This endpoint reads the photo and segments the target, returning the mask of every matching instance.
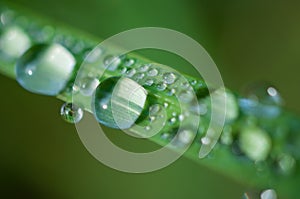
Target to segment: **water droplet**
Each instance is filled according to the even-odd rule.
[[[124,65],[128,67],[132,66],[133,64],[134,66],[135,60],[131,58],[128,58],[124,60]]]
[[[165,83],[161,82],[156,85],[157,90],[162,91],[164,91],[167,87],[167,85]]]
[[[3,25],[7,25],[12,22],[15,16],[15,13],[11,10],[6,10],[2,12],[0,16],[0,20]]]
[[[240,133],[239,140],[239,145],[241,149],[246,155],[246,156],[254,161],[261,161],[265,160],[268,156],[271,149],[271,139],[267,133],[263,130],[257,127],[252,126],[248,126],[243,129]]]
[[[21,29],[20,28],[15,26],[11,26],[11,27],[6,28],[3,32],[0,37],[0,48],[2,52],[10,58],[17,58],[20,56],[30,47],[31,43],[30,39],[26,33]]]
[[[144,78],[145,76],[145,74],[143,73],[138,73],[134,75],[133,78],[137,80],[140,80]]]
[[[261,199],[277,199],[277,195],[275,190],[271,189],[268,189],[264,191],[261,193]]]
[[[148,86],[152,86],[154,84],[154,80],[152,79],[147,79],[144,84]]]
[[[192,84],[193,86],[197,84],[197,80],[192,80],[191,82],[191,86]]]
[[[103,61],[104,66],[109,70],[111,71],[115,71],[121,63],[121,61],[120,57],[116,56],[109,55],[105,57]]]
[[[150,116],[154,116],[158,115],[158,114],[161,110],[161,106],[157,104],[153,104],[155,105],[150,106],[149,110],[149,114]]]
[[[94,48],[91,52],[90,50],[87,51],[87,55],[85,59],[85,61],[89,63],[93,63],[100,60],[101,55],[103,54],[103,50],[99,47]]]
[[[183,102],[188,103],[192,101],[194,97],[193,93],[191,93],[193,92],[188,90],[184,90],[180,92],[179,95],[179,100]]]
[[[231,126],[227,125],[223,128],[223,131],[221,135],[221,140],[222,144],[229,145],[231,145],[233,142],[232,130]]]
[[[79,80],[80,89],[80,93],[81,91],[82,95],[87,96],[91,96],[99,84],[100,83],[98,79],[96,78],[89,77],[85,77],[85,78]]]
[[[168,73],[163,74],[163,79],[166,84],[170,84],[174,83],[175,79],[176,79],[176,75],[175,74],[171,72],[166,72]]]
[[[124,77],[112,77],[107,79],[100,83],[95,92],[93,96],[92,105],[92,109],[97,121],[106,126],[111,128],[124,129],[129,128],[134,125],[136,121],[140,116],[146,104],[147,92],[145,89],[136,82],[128,78]]]
[[[185,130],[180,131],[177,136],[178,141],[183,144],[185,145],[190,144],[193,140],[195,136],[195,134],[191,131],[187,129],[183,129]]]
[[[128,70],[126,73],[126,74],[128,77],[132,77],[136,72],[136,70],[134,69],[130,69],[132,70]]]
[[[170,124],[175,124],[177,120],[175,117],[172,117],[169,121]]]
[[[158,70],[154,68],[150,70],[147,72],[148,77],[149,76],[157,76],[158,74]]]
[[[183,116],[185,115],[181,114],[178,116],[179,121],[183,121],[185,117]]]
[[[283,104],[283,100],[276,88],[267,83],[263,82],[259,82],[252,85],[245,89],[246,97],[247,97],[253,100],[258,101],[263,104],[268,105],[276,105],[280,106]]]
[[[173,89],[169,90],[168,95],[172,96],[173,95],[176,93],[176,89],[175,88],[171,88]]]
[[[146,126],[145,129],[146,130],[148,131],[152,128],[150,126]]]
[[[64,120],[70,123],[77,123],[82,119],[83,115],[83,110],[79,107],[71,103],[66,103],[62,105],[60,112],[60,114]]]
[[[148,71],[148,70],[150,66],[150,64],[145,64],[141,66],[140,66],[139,70],[142,72],[144,72]],[[147,74],[150,76],[152,75]]]
[[[127,68],[126,67],[122,67],[121,72],[121,74],[125,74],[127,72]]]
[[[289,174],[294,170],[296,162],[294,158],[291,155],[287,154],[281,154],[278,159],[278,164],[280,171],[284,174]]]
[[[166,102],[165,101],[163,105],[164,107],[165,108],[166,108],[170,105]]]
[[[201,143],[204,145],[209,145],[211,143],[211,139],[209,137],[205,136],[201,138]]]
[[[49,45],[43,44],[39,44],[34,46],[29,49],[17,60],[16,67],[16,72],[17,80],[22,87],[29,91],[34,93],[54,96],[60,93],[66,86],[71,76],[76,63],[76,61],[72,54],[66,49],[62,46],[58,44],[53,44]]]

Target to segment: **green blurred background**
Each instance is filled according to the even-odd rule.
[[[300,1],[282,1],[238,0],[218,1],[214,0],[196,1],[159,0],[145,1],[130,1],[112,0],[108,1],[92,0],[79,1],[69,0],[54,0],[50,1],[32,0],[14,0],[14,2],[41,15],[69,25],[102,38],[106,38],[122,31],[136,27],[155,26],[169,28],[185,33],[196,40],[205,47],[215,61],[222,75],[226,86],[238,91],[246,84],[260,80],[266,80],[276,85],[286,102],[286,106],[295,112],[300,112],[298,104],[300,94],[299,90],[300,80],[299,75],[300,58],[298,49],[300,45]],[[146,174],[128,174],[113,170],[101,164],[90,155],[82,144],[73,125],[66,124],[59,116],[58,112],[62,103],[56,99],[32,94],[20,88],[17,83],[1,75],[0,80],[2,92],[0,100],[1,108],[0,122],[1,126],[0,141],[0,189],[2,198],[63,198],[67,199],[98,198],[146,198],[174,198],[241,198],[243,193],[251,188],[184,158],[180,159],[170,166],[159,171]],[[180,63],[171,56],[160,57],[161,61],[176,66],[180,69]],[[121,139],[123,145],[132,144],[131,140]]]

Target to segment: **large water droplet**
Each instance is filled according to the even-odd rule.
[[[164,91],[167,87],[167,85],[165,83],[161,82],[156,85],[157,90],[162,91]]]
[[[60,114],[64,120],[70,123],[77,123],[82,119],[83,115],[83,110],[79,107],[71,103],[66,103],[62,105],[60,112]]]
[[[0,41],[0,48],[3,53],[11,58],[17,58],[20,56],[30,47],[31,43],[30,39],[26,33],[21,29],[19,27],[13,26],[5,29],[5,31],[1,34]]]
[[[135,124],[136,120],[140,117],[142,112],[145,107],[145,104],[147,96],[147,91],[140,85],[136,82],[128,78],[124,77],[112,77],[103,81],[97,88],[93,97],[92,104],[92,109],[97,121],[106,126],[113,128],[121,129],[125,129],[129,128]]]
[[[59,94],[66,86],[72,74],[74,67],[76,63],[75,59],[71,53],[61,45],[57,44],[45,45],[47,44],[39,44],[34,46],[29,49],[17,60],[16,69],[17,80],[22,87],[31,92],[39,94],[49,95],[53,96]]]

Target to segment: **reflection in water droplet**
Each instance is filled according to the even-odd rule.
[[[99,84],[93,97],[92,104],[92,110],[98,122],[110,128],[125,129],[129,128],[134,125],[136,121],[140,116],[145,106],[147,95],[147,91],[141,86],[136,82],[128,78],[124,77],[112,77],[105,80]]]
[[[152,69],[148,71],[147,74],[149,76],[157,76],[158,74],[158,70],[156,69]]]
[[[161,82],[156,85],[157,90],[162,91],[164,91],[167,87],[167,85],[165,83]]]
[[[86,77],[84,78],[79,81],[80,91],[84,96],[91,96],[99,84],[100,83],[98,79],[96,78],[88,77]]]
[[[16,74],[18,83],[24,88],[29,91],[34,93],[54,96],[60,93],[66,86],[71,76],[76,63],[74,56],[66,49],[62,46],[58,44],[53,44],[49,45],[43,44],[39,44],[32,47],[28,50],[17,60],[16,69]]]
[[[174,82],[176,78],[175,74],[171,72],[166,72],[168,73],[163,74],[163,79],[166,84],[170,84],[174,83]]]
[[[170,124],[175,124],[177,120],[175,117],[172,117],[169,121]]]
[[[71,103],[66,103],[62,105],[60,112],[60,114],[65,121],[71,123],[77,123],[82,119],[83,115],[83,110],[79,107]]]
[[[268,189],[264,191],[261,193],[261,199],[277,199],[277,195],[275,191],[276,190],[270,189]]]
[[[208,137],[206,136],[201,138],[201,143],[204,145],[209,145],[211,143],[211,139]]]

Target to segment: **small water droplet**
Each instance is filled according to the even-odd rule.
[[[195,135],[193,132],[187,129],[183,129],[185,130],[180,131],[177,136],[178,141],[183,144],[186,145],[191,143],[192,142]]]
[[[172,89],[168,91],[168,95],[172,96],[173,95],[176,93],[176,89],[174,88],[172,88]]]
[[[147,131],[148,131],[152,128],[150,126],[146,126],[145,129]]]
[[[11,10],[6,10],[2,12],[0,18],[0,20],[3,25],[7,25],[12,22],[15,16],[15,13]]]
[[[79,107],[71,103],[66,103],[62,105],[60,112],[60,114],[64,120],[70,123],[77,123],[82,119],[83,115],[83,110]]]
[[[176,79],[176,75],[175,74],[171,72],[168,72],[163,74],[163,79],[166,84],[170,84],[174,83],[175,79]]]
[[[185,117],[183,116],[185,115],[181,114],[178,116],[179,121],[183,121]]]
[[[154,80],[152,79],[147,79],[144,83],[144,85],[151,86],[154,84]]]
[[[129,58],[128,58],[124,60],[124,65],[128,67],[130,67],[130,66],[134,65],[135,61],[135,59]]]
[[[280,171],[284,174],[289,174],[294,170],[296,162],[294,158],[291,155],[287,154],[281,154],[278,159],[278,164]]]
[[[80,87],[80,92],[83,94],[81,95],[87,96],[91,96],[99,84],[100,83],[98,79],[96,78],[88,77],[84,77],[86,78],[80,79],[79,83]]]
[[[120,57],[116,56],[109,55],[105,57],[103,61],[104,66],[108,68],[107,69],[111,71],[115,71],[121,63],[121,61]]]
[[[166,102],[165,101],[163,105],[164,107],[165,108],[166,108],[170,105]]]
[[[151,64],[144,64],[139,67],[139,71],[144,72],[148,71],[149,68]],[[149,76],[151,76],[150,74]]]
[[[183,102],[188,103],[192,101],[194,97],[193,93],[191,93],[193,92],[188,90],[184,90],[180,92],[179,95],[179,100],[181,100]]]
[[[157,104],[153,104],[155,105],[150,106],[149,110],[149,114],[150,116],[154,116],[158,115],[158,114],[161,110],[161,106]]]
[[[167,87],[167,85],[165,83],[161,82],[156,85],[157,90],[162,91],[164,91]]]
[[[127,72],[127,68],[126,67],[122,67],[121,72],[121,74],[125,74]]]
[[[211,143],[211,139],[209,137],[205,136],[201,138],[201,143],[204,145],[209,145]]]
[[[136,70],[135,69],[131,69],[127,71],[126,74],[128,77],[132,77],[136,72]]]
[[[245,90],[246,97],[250,99],[261,103],[265,105],[274,106],[282,106],[283,104],[283,100],[280,94],[277,89],[273,86],[267,83],[263,82],[259,82],[252,85],[248,86]]]
[[[24,88],[29,91],[34,93],[54,96],[60,93],[66,86],[71,76],[76,63],[76,61],[74,57],[69,51],[59,44],[53,44],[49,45],[43,44],[39,44],[34,46],[29,49],[17,60],[16,67],[16,74],[18,83]]]
[[[149,76],[157,76],[158,74],[158,70],[154,68],[150,70],[147,72],[148,77]]]
[[[261,199],[277,199],[277,195],[275,190],[271,189],[268,189],[264,191],[261,193]]]
[[[192,80],[191,82],[191,86],[192,84],[193,86],[197,84],[197,80]]]
[[[99,47],[94,48],[91,52],[89,49],[86,53],[87,54],[85,60],[85,61],[89,63],[93,63],[100,60],[101,55],[103,54],[103,50]]]
[[[144,78],[145,76],[145,74],[143,73],[138,73],[134,75],[133,78],[137,80],[140,80]]]
[[[170,124],[175,124],[177,120],[175,117],[172,117],[169,121]]]

